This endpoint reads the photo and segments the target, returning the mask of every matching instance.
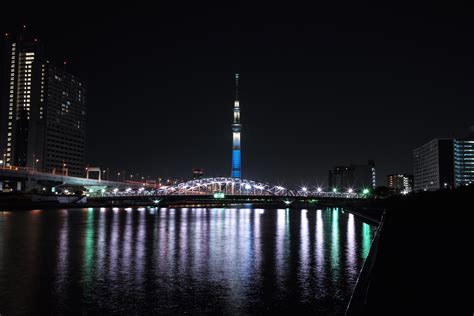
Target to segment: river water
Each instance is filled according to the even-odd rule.
[[[369,251],[375,228],[361,221],[353,215],[340,209],[304,210],[271,209],[137,208],[90,208],[86,209],[42,210],[0,213],[0,315],[7,315],[21,313],[64,314],[75,313],[166,314],[199,313],[228,314],[294,313],[311,314],[343,314],[364,261]]]

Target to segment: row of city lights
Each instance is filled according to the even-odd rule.
[[[370,192],[370,190],[366,188],[365,187],[362,191],[362,194],[369,194]],[[347,191],[347,193],[351,194],[356,192],[355,191],[353,188],[348,188]],[[323,189],[321,187],[317,187],[316,189],[317,193],[323,193]],[[304,192],[309,192],[308,188],[304,186],[300,189]],[[332,187],[332,192],[334,193],[338,193],[338,189],[334,187],[333,189]]]
[[[369,189],[365,188],[364,190],[363,188],[362,194],[366,195],[370,193]],[[351,188],[348,188],[346,193],[351,194],[356,192]],[[245,188],[246,190],[250,190],[252,186],[249,184],[245,184]],[[129,187],[125,189],[125,192],[128,193],[132,192],[133,189]],[[303,187],[301,188],[303,192],[309,192],[308,188],[307,187]],[[317,193],[326,193],[321,190],[323,189],[319,187],[317,189]],[[111,191],[114,193],[118,193],[119,192],[119,188],[115,188]],[[254,188],[259,189],[264,189],[264,187],[256,185],[254,185]],[[146,188],[142,187],[138,189],[138,192],[142,193],[145,189]],[[338,192],[337,188],[333,188],[331,193],[338,193]],[[104,193],[107,191],[103,188],[100,192]],[[279,187],[280,190],[285,190],[285,188],[283,187]]]
[[[138,179],[142,181],[150,180],[151,176],[143,176],[139,177],[139,173],[133,173],[133,172],[129,174],[128,179],[132,180],[133,178]],[[125,181],[127,177],[126,176],[127,172],[124,170],[120,171],[119,171],[115,174],[117,175],[116,180],[119,181],[121,177],[123,182],[124,181]],[[107,169],[101,170],[102,174],[102,177],[103,181],[106,175],[110,176],[113,172],[110,172],[109,168],[105,168]],[[168,183],[173,182],[176,180],[170,179],[166,179],[167,184]],[[161,178],[157,178],[159,182],[160,182],[165,179]],[[88,171],[89,167],[86,167],[85,170]],[[109,180],[109,178],[106,179]]]

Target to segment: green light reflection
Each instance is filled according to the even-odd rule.
[[[331,255],[331,266],[336,269],[339,265],[340,241],[339,243],[339,209],[335,207],[332,211],[331,231],[332,233]]]
[[[367,257],[369,253],[371,244],[371,228],[369,224],[363,223],[362,226],[362,258],[365,260]]]
[[[94,239],[93,241],[94,233],[94,224],[93,226],[94,218],[94,212],[93,208],[89,208],[87,216],[86,229],[84,237],[84,277],[85,281],[90,282],[92,278],[92,263],[94,248]]]

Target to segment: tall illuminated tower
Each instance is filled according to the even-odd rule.
[[[239,75],[237,72],[235,75],[235,98],[233,112],[233,119],[232,130],[233,136],[232,159],[232,163],[231,178],[241,178],[241,148],[240,144],[241,136],[241,130],[242,126],[240,123],[240,116],[239,93],[238,87],[239,83]]]

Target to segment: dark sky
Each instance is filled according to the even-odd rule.
[[[337,164],[364,163],[370,158],[376,161],[379,184],[384,185],[388,173],[412,172],[412,149],[436,137],[466,136],[469,125],[474,125],[473,9],[461,3],[445,2],[439,8],[428,2],[353,2],[324,1],[324,5],[301,6],[289,1],[284,4],[256,2],[247,6],[236,1],[207,6],[198,0],[194,6],[181,1],[174,6],[158,4],[156,8],[139,5],[128,7],[104,7],[79,2],[45,7],[2,8],[0,23],[2,33],[12,31],[24,24],[44,42],[50,59],[59,63],[67,58],[69,71],[86,81],[88,88],[87,162],[91,165],[156,177],[190,178],[192,167],[202,167],[209,176],[228,176],[230,172],[233,93],[233,72],[240,71],[241,85],[243,177],[288,185],[327,183],[327,170]]]

